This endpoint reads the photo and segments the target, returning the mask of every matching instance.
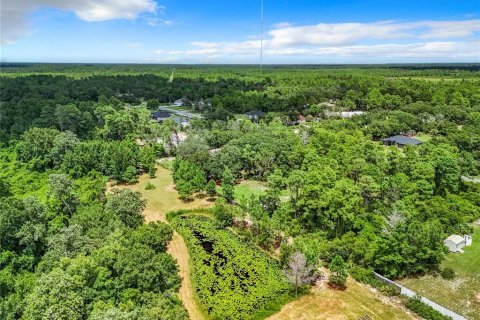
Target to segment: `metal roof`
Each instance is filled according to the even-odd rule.
[[[462,243],[464,241],[464,237],[463,237],[459,235],[451,235],[445,239],[445,241],[449,241],[447,240],[454,242],[452,243],[458,244]]]
[[[401,135],[396,135],[394,136],[382,139],[383,142],[392,142],[401,145],[418,145],[424,143],[421,141],[416,139]]]

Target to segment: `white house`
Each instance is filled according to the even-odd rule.
[[[183,98],[175,100],[173,104],[176,106],[184,106],[186,103],[187,102],[185,98]]]
[[[466,244],[466,238],[459,235],[451,235],[444,240],[444,245],[447,246],[450,252],[458,252],[463,253],[462,247],[463,248]]]

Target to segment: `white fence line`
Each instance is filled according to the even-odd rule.
[[[395,286],[399,288],[402,295],[413,298],[417,296],[420,297],[420,301],[428,305],[443,315],[450,317],[454,320],[467,320],[466,318],[440,305],[426,298],[419,295],[415,292],[389,279],[375,272],[373,272],[376,277],[384,282]]]

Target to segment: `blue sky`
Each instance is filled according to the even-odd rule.
[[[1,60],[9,62],[87,62],[162,63],[258,63],[260,42],[260,0],[195,0],[176,1],[134,0],[1,0]],[[413,0],[392,1],[376,0],[364,1],[264,0],[264,63],[387,63],[410,62],[480,62],[480,0]]]

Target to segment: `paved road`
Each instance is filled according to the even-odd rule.
[[[158,109],[160,110],[167,111],[171,113],[176,114],[180,116],[190,118],[194,118],[203,119],[204,117],[200,114],[190,112],[182,110],[177,110],[173,108],[170,106],[159,106]]]

